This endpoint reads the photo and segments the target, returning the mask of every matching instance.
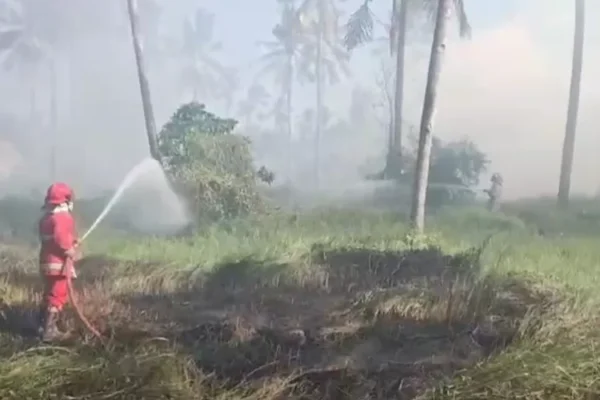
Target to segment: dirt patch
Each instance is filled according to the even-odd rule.
[[[343,249],[331,253],[315,246],[308,271],[289,277],[290,266],[249,259],[217,267],[214,274],[201,277],[197,284],[187,281],[177,293],[111,295],[110,259],[86,260],[81,268],[86,279],[77,283],[82,294],[81,302],[86,314],[118,347],[148,342],[175,343],[185,353],[192,356],[198,368],[227,387],[261,390],[275,382],[284,382],[278,398],[309,399],[400,399],[411,398],[509,345],[530,332],[549,301],[546,295],[532,292],[526,283],[506,278],[481,277],[479,261],[480,252],[476,250],[453,256],[444,255],[438,248],[399,253],[373,251],[368,249]],[[14,304],[2,307],[13,314],[0,325],[5,331],[21,317]]]
[[[276,378],[288,381],[287,398],[351,399],[362,398],[409,398],[502,349],[530,330],[520,323],[527,316],[544,313],[545,295],[531,292],[526,283],[516,280],[480,276],[479,253],[474,251],[454,256],[445,255],[436,249],[399,253],[374,252],[364,248],[326,253],[318,250],[313,253],[313,281],[302,280],[298,286],[277,275],[286,268],[280,265],[261,266],[260,262],[248,260],[218,269],[218,275],[206,277],[201,290],[160,296],[142,296],[122,299],[123,303],[146,313],[145,321],[153,320],[157,335],[161,333],[178,343],[193,355],[199,368],[232,386],[247,385],[258,388]],[[252,270],[244,270],[243,265],[254,265]]]

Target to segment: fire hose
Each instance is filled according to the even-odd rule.
[[[104,343],[104,337],[100,333],[89,321],[85,316],[81,308],[81,307],[77,301],[77,297],[73,288],[72,280],[75,275],[74,264],[74,260],[69,260],[68,265],[70,265],[70,269],[67,273],[67,283],[68,293],[69,299],[73,307],[78,318],[91,334],[97,338],[102,343]],[[87,236],[91,232],[91,228],[82,238],[77,244],[78,247],[81,243]]]
[[[89,332],[102,342],[104,342],[104,338],[100,333],[89,321],[85,316],[78,302],[73,287],[71,273],[67,277],[67,281],[68,293],[70,301],[73,307],[78,318],[88,330]]]

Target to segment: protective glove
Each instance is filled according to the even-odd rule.
[[[73,260],[76,257],[77,253],[74,247],[73,248],[66,250],[65,253],[66,257]]]
[[[75,262],[80,260],[82,257],[81,252],[79,248],[79,243],[80,243],[78,239],[75,239],[73,243],[73,247],[65,252],[66,257],[69,258]]]
[[[74,242],[74,246],[70,249],[65,252],[67,259],[64,267],[68,270],[63,271],[65,276],[70,276],[72,280],[77,278],[77,274],[76,272],[74,263],[81,259],[81,251],[77,248],[80,241],[76,240]]]

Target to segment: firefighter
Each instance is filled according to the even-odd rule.
[[[39,223],[39,232],[41,243],[39,263],[45,286],[40,313],[40,334],[43,341],[52,341],[62,337],[62,333],[58,330],[57,323],[58,317],[63,308],[68,301],[68,278],[75,278],[74,262],[80,257],[76,249],[78,242],[76,238],[74,218],[72,214],[74,197],[72,189],[66,183],[55,183],[48,188],[43,207],[43,215]]]
[[[489,197],[488,204],[487,206],[489,211],[497,211],[502,193],[503,183],[503,179],[501,175],[497,173],[494,173],[491,178],[491,185],[490,189],[485,189],[484,191]]]

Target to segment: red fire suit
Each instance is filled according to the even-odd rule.
[[[44,305],[52,312],[60,312],[68,300],[67,276],[74,277],[74,270],[73,259],[66,254],[77,245],[74,219],[67,204],[61,204],[46,211],[39,223],[39,231],[41,242],[39,258],[40,270],[45,280]]]

